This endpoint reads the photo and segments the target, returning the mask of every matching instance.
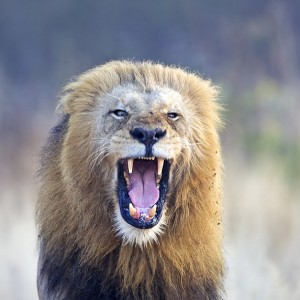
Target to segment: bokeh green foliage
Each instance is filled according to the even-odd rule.
[[[286,179],[292,184],[298,184],[300,177],[300,147],[299,132],[299,120],[298,113],[300,109],[300,103],[296,86],[290,85],[284,85],[279,81],[263,79],[250,89],[235,91],[225,88],[224,95],[224,101],[226,109],[225,117],[228,121],[225,137],[226,144],[231,140],[238,141],[243,151],[245,159],[260,161],[267,160],[281,169]],[[229,149],[231,145],[226,145]]]

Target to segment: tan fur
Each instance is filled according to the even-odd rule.
[[[221,216],[221,188],[222,167],[219,140],[217,132],[221,125],[219,115],[220,107],[216,101],[218,90],[211,82],[178,68],[164,66],[147,62],[139,63],[124,61],[114,61],[93,69],[82,75],[66,86],[58,108],[61,113],[70,115],[67,133],[59,148],[55,150],[44,170],[38,205],[37,221],[41,237],[47,241],[44,251],[46,256],[59,247],[63,247],[62,256],[68,257],[77,246],[82,247],[81,263],[100,267],[104,257],[112,257],[106,271],[108,275],[114,274],[122,279],[122,287],[124,291],[142,289],[146,299],[152,299],[153,295],[152,279],[158,275],[164,283],[166,295],[170,295],[170,299],[188,299],[190,292],[180,288],[198,281],[209,282],[217,287],[221,286],[223,270]],[[142,247],[134,244],[125,244],[121,237],[117,235],[114,223],[114,210],[117,204],[115,192],[116,180],[116,165],[129,143],[136,143],[127,132],[136,124],[142,124],[149,128],[155,128],[158,124],[167,130],[166,140],[160,144],[174,160],[172,164],[170,190],[165,212],[166,226],[156,241],[149,242]],[[120,85],[133,96],[136,90],[136,104],[140,119],[136,118],[120,128],[115,120],[104,115],[109,105],[121,100],[115,95],[127,95],[117,90]],[[154,115],[146,115],[147,107],[139,103],[139,96],[145,94],[149,91],[157,90],[159,96],[165,95],[166,100],[161,106],[153,107]],[[165,109],[176,105],[181,111],[184,117],[174,125],[161,116]],[[133,100],[124,98],[122,104]],[[178,95],[179,99],[176,104],[172,102]],[[175,295],[179,290],[182,295]]]

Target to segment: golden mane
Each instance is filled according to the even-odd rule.
[[[136,63],[125,61],[113,61],[84,73],[66,86],[58,106],[58,111],[64,115],[63,120],[53,131],[45,148],[41,171],[41,186],[37,208],[37,222],[41,248],[40,261],[39,292],[41,296],[51,292],[61,300],[67,295],[71,288],[65,287],[73,273],[85,274],[84,278],[76,277],[73,288],[79,285],[82,290],[96,277],[97,269],[102,278],[95,281],[101,288],[97,290],[94,285],[91,289],[108,295],[121,295],[125,299],[219,299],[222,287],[223,266],[221,216],[222,186],[222,166],[218,130],[222,124],[219,116],[220,107],[216,100],[218,96],[218,89],[208,81],[195,74],[180,69],[147,62]],[[169,193],[166,215],[167,220],[163,234],[157,235],[157,240],[142,246],[125,242],[116,232],[112,215],[114,204],[110,182],[114,176],[109,153],[100,153],[101,162],[95,166],[93,142],[97,130],[96,119],[96,107],[101,110],[101,99],[110,93],[116,86],[134,85],[145,91],[152,90],[158,86],[176,91],[182,96],[189,127],[186,133],[188,142],[175,162],[177,166],[172,178],[172,188]],[[115,294],[107,286],[113,281],[117,285]],[[95,292],[91,299],[97,299]],[[55,279],[51,274],[56,273]]]

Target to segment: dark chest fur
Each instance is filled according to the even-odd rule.
[[[169,290],[165,284],[159,273],[154,278],[152,285],[151,296],[144,293],[144,287],[140,286],[137,290],[133,291],[130,290],[126,292],[120,290],[120,279],[115,276],[107,276],[108,265],[112,263],[113,257],[109,257],[103,260],[101,267],[97,268],[96,267],[79,265],[79,251],[77,251],[65,261],[61,260],[61,253],[54,253],[50,256],[44,257],[43,253],[40,253],[39,265],[38,284],[39,295],[40,299],[75,300],[95,300],[99,299],[108,300],[121,299],[119,300],[140,299],[153,299],[157,300],[172,299],[221,299],[215,287],[209,284],[206,286],[201,285],[197,286],[186,286],[184,291],[180,288],[176,291]]]

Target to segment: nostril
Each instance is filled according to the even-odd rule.
[[[146,143],[153,144],[156,142],[166,134],[166,132],[159,128],[157,128],[153,130],[146,130],[142,128],[134,128],[130,133],[134,139],[136,139],[140,142],[145,144]]]
[[[147,137],[146,133],[148,132],[142,128],[136,128],[134,129],[130,132],[133,137],[134,138],[140,141],[146,140],[144,139]]]
[[[158,140],[164,136],[165,136],[166,132],[166,130],[163,131],[162,129],[155,129],[154,132],[155,132],[154,135],[155,140]]]

